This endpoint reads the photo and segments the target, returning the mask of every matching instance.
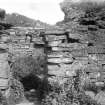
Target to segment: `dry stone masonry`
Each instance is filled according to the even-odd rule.
[[[4,49],[0,49],[0,88],[1,90],[5,89],[3,90],[8,89],[8,88],[9,84],[8,86],[9,82],[10,71],[10,67],[8,63],[8,52]]]
[[[0,92],[2,92],[2,95],[6,97],[7,102],[14,105],[15,102],[17,102],[17,103],[23,100],[24,98],[24,89],[22,84],[18,80],[14,79],[12,75],[11,66],[12,62],[14,62],[17,58],[22,57],[28,56],[32,56],[36,58],[38,56],[44,55],[44,47],[43,49],[44,43],[42,37],[39,37],[39,35],[42,30],[43,29],[36,29],[38,30],[28,27],[29,28],[19,27],[10,27],[12,28],[4,29],[6,30],[2,29],[0,31]],[[5,24],[6,26],[6,23]]]
[[[47,55],[47,68],[48,81],[58,81],[62,84],[69,76],[75,76],[75,71],[79,69],[82,69],[85,73],[85,77],[83,78],[87,81],[88,80],[94,83],[98,86],[98,85],[102,87],[104,86],[105,73],[104,72],[105,56],[104,51],[105,53],[104,47],[99,44],[95,45],[92,44],[94,43],[90,43],[88,39],[88,36],[80,34],[81,33],[73,33],[69,30],[66,30],[62,28],[50,29],[46,30],[38,29],[34,29],[19,27],[13,27],[13,28],[6,30],[2,32],[0,40],[1,40],[0,47],[2,49],[6,49],[8,52],[8,54],[5,52],[4,54],[2,51],[1,55],[6,54],[8,55],[9,53],[9,60],[13,62],[16,58],[26,56],[31,56],[35,57],[35,56],[43,54]],[[2,66],[5,73],[2,75],[7,79],[8,79],[8,75],[7,75],[10,69],[6,60],[2,60],[6,66]],[[4,58],[7,56],[3,57]]]
[[[32,28],[31,30],[28,26],[28,28],[20,27],[14,27],[6,31],[10,32],[9,33],[10,40],[11,42],[10,41],[9,46],[8,50],[9,48],[9,53],[11,54],[13,62],[16,58],[20,57],[27,56],[34,56],[32,57],[38,56],[44,53],[43,46],[44,42],[43,42],[41,37],[38,36],[39,34],[36,30]],[[40,46],[42,47],[37,47],[37,45]]]
[[[104,60],[105,56],[104,53],[104,49],[103,47],[99,45],[91,46],[91,43],[87,42],[89,41],[85,39],[85,36],[78,34],[74,34],[66,30],[66,31],[62,29],[58,29],[54,30],[46,30],[44,34],[46,47],[47,58],[48,74],[49,76],[48,80],[51,81],[58,81],[61,83],[63,83],[68,76],[75,76],[75,71],[79,69],[83,70],[85,72],[85,76],[84,78],[87,82],[88,80],[97,85],[104,86],[104,78],[105,78],[104,74],[104,69],[102,65],[104,65],[105,61]]]

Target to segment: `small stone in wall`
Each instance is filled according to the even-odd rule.
[[[102,105],[105,105],[105,92],[104,91],[100,91],[95,97],[95,100]]]
[[[26,102],[28,103],[23,102],[25,103],[15,104],[18,105],[34,105],[34,103],[32,103]]]
[[[75,70],[71,70],[73,71],[66,71],[65,75],[66,73],[66,76],[71,76],[69,77],[76,76],[76,74]]]
[[[100,87],[104,87],[105,86],[104,82],[96,82],[95,85]]]
[[[85,94],[89,96],[93,99],[95,98],[95,93],[91,91],[85,91]]]

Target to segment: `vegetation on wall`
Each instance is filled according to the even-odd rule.
[[[87,35],[87,40],[89,41],[93,41],[91,42],[100,44],[104,43],[105,38],[104,33],[105,35],[105,3],[104,1],[88,0],[85,1],[81,0],[77,2],[72,1],[68,0],[63,0],[65,1],[61,3],[61,8],[65,15],[65,17],[63,21],[62,22],[58,22],[57,25],[62,27],[74,34],[77,33],[84,36]]]
[[[27,57],[18,58],[13,64],[12,67],[13,77],[19,80],[20,80],[25,77],[31,75],[35,75],[35,76],[40,74],[44,74],[44,67],[45,63],[46,63],[44,58],[42,57],[40,57],[36,58],[36,59],[31,56],[27,56]]]
[[[81,81],[81,77],[80,77],[82,72],[80,71],[82,70],[78,70],[76,73],[76,76],[74,77],[69,77],[64,84],[60,85],[58,82],[54,83],[51,84],[50,91],[49,93],[45,98],[44,100],[43,98],[42,105],[75,105],[73,104],[78,105],[99,105],[96,101],[91,98],[90,96],[86,95],[84,89],[82,88]]]

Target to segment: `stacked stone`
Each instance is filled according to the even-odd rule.
[[[105,15],[105,2],[101,1],[100,2],[96,1],[82,1],[82,0],[75,2],[72,0],[65,0],[61,5],[61,7],[63,11],[65,14],[65,18],[63,22],[61,22],[61,26],[63,23],[64,25],[65,30],[68,32],[68,38],[69,42],[73,42],[73,48],[75,46],[76,49],[70,52],[75,60],[73,61],[78,63],[75,63],[77,64],[71,63],[74,64],[73,70],[75,68],[79,69],[79,67],[84,70],[86,74],[89,79],[97,84],[100,83],[104,84],[105,78],[105,61],[104,63],[105,55],[105,46],[104,48],[105,42],[105,34],[104,36],[105,30],[105,19],[104,21]],[[75,45],[74,43],[75,41],[76,43]]]
[[[9,44],[9,52],[13,55],[12,59],[13,57],[13,62],[17,57],[30,56],[30,55],[33,56],[40,55],[36,52],[40,52],[38,53],[43,52],[44,54],[43,47],[44,41],[43,43],[42,38],[42,37],[37,36],[39,35],[35,35],[35,34],[30,32],[30,29],[29,31],[27,27],[27,29],[25,28],[20,27],[18,28],[19,27],[15,28],[17,27],[10,29],[8,31],[10,34],[11,42],[13,42]],[[34,29],[33,30],[34,32]]]
[[[48,67],[48,74],[50,77],[51,78],[47,78],[51,81],[60,81],[60,83],[64,83],[62,82],[69,76],[74,76],[76,70],[80,70],[80,69],[84,71],[85,73],[85,80],[86,78],[88,79],[92,82],[94,82],[97,84],[103,84],[104,78],[105,78],[104,74],[104,70],[102,67],[102,63],[104,66],[104,61],[105,57],[104,53],[105,51],[103,47],[99,45],[97,45],[91,46],[91,44],[87,39],[86,37],[80,34],[74,34],[70,32],[66,31],[65,33],[65,31],[61,29],[62,30],[50,30],[45,32],[46,46],[47,53]]]
[[[9,52],[8,54],[9,43],[8,42],[9,38],[8,34],[5,33],[4,35],[4,31],[2,35],[1,33],[0,42],[0,91],[1,91],[3,95],[7,96],[7,91],[8,91],[10,87],[9,88],[10,76],[11,78],[10,73],[10,66],[8,62]]]
[[[61,29],[56,29],[58,30],[49,30],[45,32],[46,46],[47,53],[48,67],[48,75],[50,76],[49,81],[58,81],[62,82],[64,79],[65,78],[69,75],[72,75],[74,73],[72,69],[72,65],[71,65],[74,61],[72,54],[70,53],[75,46],[76,48],[76,43],[69,43],[68,40],[68,35],[65,31]]]
[[[7,89],[9,85],[8,85],[10,73],[10,67],[8,63],[8,52],[5,51],[5,49],[0,49],[0,89],[2,90],[3,89]]]

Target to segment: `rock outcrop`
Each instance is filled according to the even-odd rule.
[[[105,20],[104,21],[105,13],[105,2],[104,0],[98,1],[94,0],[82,1],[82,0],[74,2],[75,1],[65,0],[62,4],[61,2],[61,7],[64,13],[65,13],[65,17],[63,22],[59,23],[60,26],[64,26],[63,27],[68,33],[68,42],[73,44],[73,46],[75,50],[72,50],[70,53],[73,57],[75,60],[73,61],[77,61],[78,60],[89,76],[89,78],[93,79],[94,77],[99,77],[96,79],[100,81],[100,82],[104,81],[104,71],[105,73],[104,66],[104,52],[105,46],[104,48],[105,34],[104,36],[105,30],[105,26],[104,28]],[[72,68],[76,68],[77,64],[76,65]],[[67,45],[69,45],[68,43]],[[96,84],[98,84],[97,82]],[[97,73],[97,76],[96,75]]]

